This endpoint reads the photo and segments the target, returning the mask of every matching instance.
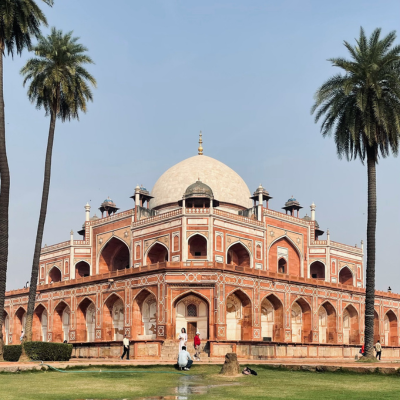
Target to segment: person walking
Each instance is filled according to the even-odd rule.
[[[182,350],[179,352],[177,361],[179,369],[181,370],[183,369],[187,371],[189,370],[193,363],[193,361],[190,356],[190,355],[186,350],[186,346],[182,346]]]
[[[124,350],[122,355],[121,358],[122,361],[126,353],[126,360],[129,360],[129,350],[130,352],[129,339],[128,340],[127,335],[124,335],[123,342],[123,348]]]
[[[20,342],[22,343],[23,340],[25,335],[24,331],[23,330],[21,331]]]
[[[179,340],[179,352],[181,352],[184,345],[186,347],[187,342],[188,338],[187,336],[186,329],[182,327],[181,332],[178,338]]]
[[[380,341],[379,339],[375,345],[376,355],[377,360],[378,359],[378,357],[380,361],[381,359],[381,355],[382,347],[380,343]]]
[[[200,333],[201,332],[197,331],[195,336],[194,339],[194,345],[195,353],[194,357],[196,361],[200,361],[200,348],[201,342],[200,337]]]

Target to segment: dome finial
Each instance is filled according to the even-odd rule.
[[[198,155],[203,155],[203,151],[202,142],[203,144],[202,137],[202,133],[200,130],[199,139],[199,144],[198,151]]]

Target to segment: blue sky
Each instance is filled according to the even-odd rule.
[[[359,161],[348,162],[337,158],[333,140],[322,138],[310,112],[315,91],[323,81],[337,72],[326,59],[347,54],[342,40],[354,42],[362,25],[368,33],[380,26],[385,34],[393,30],[400,31],[400,4],[397,0],[373,1],[367,0],[337,1],[218,1],[116,0],[112,2],[101,0],[56,0],[53,9],[39,3],[52,26],[74,33],[88,49],[96,64],[89,68],[98,81],[93,102],[79,121],[57,125],[54,149],[51,189],[44,240],[48,245],[68,240],[70,230],[78,231],[84,220],[84,206],[88,200],[94,213],[106,197],[110,196],[122,210],[131,208],[134,188],[139,183],[150,189],[165,169],[197,153],[198,131],[203,130],[204,153],[224,162],[241,175],[252,192],[261,182],[273,197],[269,207],[279,210],[293,194],[304,207],[302,215],[309,214],[309,205],[314,201],[317,206],[316,216],[322,229],[330,229],[332,240],[352,245],[365,241],[367,199],[367,172]],[[30,55],[25,51],[21,57],[6,58],[4,75],[8,153],[11,172],[10,245],[8,280],[8,289],[21,288],[29,278],[40,202],[49,120],[28,101],[19,71]],[[386,289],[389,284],[395,291],[400,292],[399,246],[400,188],[398,182],[400,171],[399,158],[381,160],[378,169],[377,289]]]

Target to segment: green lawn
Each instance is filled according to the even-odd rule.
[[[190,400],[217,399],[293,399],[299,400],[326,399],[364,400],[369,399],[400,399],[400,377],[369,374],[322,373],[275,370],[260,365],[252,366],[258,372],[258,376],[242,376],[235,378],[220,377],[218,373],[221,367],[216,365],[195,365],[186,375],[150,373],[128,373],[108,372],[98,373],[87,370],[83,373],[38,372],[14,374],[0,374],[0,400],[28,399],[41,400],[113,399],[134,399],[149,396],[166,396],[167,400],[176,398],[183,400],[188,392],[196,393],[188,396]],[[175,371],[171,366],[144,366],[127,368],[131,369],[157,372],[166,371]]]

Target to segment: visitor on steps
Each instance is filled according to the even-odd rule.
[[[379,356],[379,360],[381,360],[381,355],[382,347],[380,343],[380,341],[379,339],[375,345],[376,355],[377,360]]]
[[[201,332],[197,331],[195,336],[194,339],[194,345],[195,353],[194,357],[196,361],[200,361],[200,348],[201,342],[200,337],[200,333]]]
[[[178,358],[178,366],[180,370],[184,369],[184,370],[188,371],[192,365],[193,364],[193,360],[191,359],[190,355],[186,350],[186,346],[182,346],[182,348],[179,353]]]
[[[123,358],[125,355],[126,353],[126,359],[129,360],[129,353],[130,349],[129,344],[129,338],[128,340],[127,335],[124,335],[123,344],[123,353],[121,357],[121,360],[123,360]]]
[[[182,349],[184,345],[186,348],[186,346],[188,338],[187,336],[186,329],[182,327],[181,332],[178,338],[179,340],[179,353]]]

